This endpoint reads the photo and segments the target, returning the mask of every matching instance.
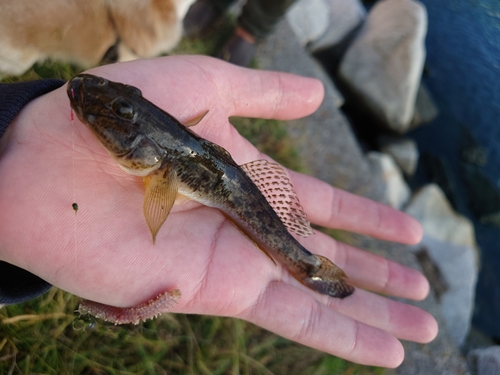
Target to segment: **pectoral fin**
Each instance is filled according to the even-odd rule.
[[[286,174],[280,165],[263,160],[257,160],[240,166],[252,180],[266,198],[268,202],[280,218],[289,231],[303,237],[307,237],[313,233],[310,223]]]
[[[172,165],[168,164],[142,179],[146,187],[146,191],[143,208],[145,218],[153,238],[153,243],[155,243],[157,233],[167,218],[176,198],[178,190],[178,179]]]

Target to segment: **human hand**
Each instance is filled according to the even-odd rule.
[[[374,255],[338,242],[320,232],[300,242],[309,250],[330,259],[347,273],[350,283],[359,287],[352,296],[341,300],[317,294],[296,281],[283,266],[274,264],[228,221],[218,210],[190,202],[174,207],[153,245],[142,212],[144,189],[141,179],[124,173],[78,118],[71,121],[67,90],[63,87],[31,102],[16,118],[7,150],[0,160],[0,222],[0,257],[41,277],[54,285],[87,299],[117,306],[134,306],[165,290],[179,288],[183,296],[172,311],[177,312],[232,316],[247,320],[288,338],[355,362],[390,367],[397,366],[403,359],[403,349],[397,338],[426,343],[437,334],[436,322],[429,314],[415,307],[388,299],[372,292],[419,300],[428,294],[428,283],[420,273]],[[292,119],[310,114],[319,106],[323,96],[321,84],[316,80],[284,74],[243,69],[207,57],[169,57],[100,67],[92,70],[92,74],[139,87],[145,97],[182,121],[194,118],[208,109],[209,113],[193,130],[203,137],[226,148],[239,164],[264,157],[229,124],[228,116]],[[357,232],[392,241],[415,244],[421,237],[421,228],[415,220],[390,208],[336,189],[311,177],[287,171],[309,219],[315,224]],[[71,205],[74,201],[80,206],[76,215]]]

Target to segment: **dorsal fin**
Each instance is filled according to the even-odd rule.
[[[221,146],[214,143],[210,142],[210,145],[227,158],[232,160],[232,156],[231,155],[228,151]],[[207,142],[209,142],[208,140]]]
[[[311,226],[294,190],[292,185],[285,172],[278,164],[269,162],[265,160],[256,160],[240,166],[252,180],[266,198],[268,202],[280,218],[289,231],[301,236],[306,237],[314,233]]]
[[[207,115],[209,111],[207,110],[201,114],[191,119],[186,121],[183,125],[187,127],[195,126],[196,125]]]

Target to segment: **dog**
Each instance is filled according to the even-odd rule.
[[[177,45],[182,35],[182,21],[190,6],[196,0],[51,0],[40,2],[29,0],[0,0],[0,75],[20,75],[26,71],[35,63],[49,58],[58,61],[75,63],[83,68],[87,68],[98,65],[108,51],[114,49],[117,55],[116,62],[156,56],[167,52]]]

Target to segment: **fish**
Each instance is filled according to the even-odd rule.
[[[123,170],[132,175],[142,177],[145,187],[143,212],[154,243],[160,229],[166,220],[178,195],[219,210],[249,239],[271,259],[280,263],[300,282],[316,292],[336,298],[344,298],[354,293],[354,287],[346,281],[347,276],[344,271],[324,256],[313,254],[298,242],[292,233],[305,238],[313,233],[311,226],[286,173],[280,165],[266,160],[257,160],[239,166],[226,149],[197,135],[189,128],[200,122],[208,111],[184,125],[171,115],[143,97],[142,92],[136,87],[89,74],[79,74],[68,81],[67,92],[71,106],[79,119],[90,130]]]

